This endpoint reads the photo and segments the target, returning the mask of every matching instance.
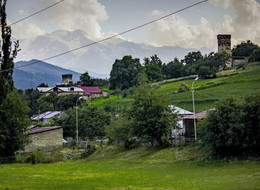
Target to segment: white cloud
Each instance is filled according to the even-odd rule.
[[[229,33],[233,36],[232,37],[234,44],[240,43],[243,40],[248,40],[248,39],[254,42],[255,43],[260,44],[260,3],[255,0],[230,0],[226,1],[220,0],[212,0],[211,3],[212,3],[216,6],[217,6],[234,11],[235,15],[233,18],[231,16],[227,15],[224,16],[224,20],[223,22],[218,24],[218,28],[217,31],[220,32]]]
[[[34,24],[23,25],[22,23],[18,23],[14,26],[16,27],[12,27],[12,36],[16,39],[31,39],[36,37],[40,35],[44,35],[46,32],[38,26]]]
[[[155,23],[151,31],[152,33],[152,38],[148,43],[159,46],[165,45],[178,46],[189,48],[197,48],[206,47],[215,50],[217,45],[216,39],[216,35],[222,33],[226,34],[227,33],[232,35],[232,44],[237,44],[244,40],[250,40],[255,43],[260,44],[260,4],[255,0],[211,0],[209,2],[219,7],[229,10],[230,14],[223,15],[219,15],[223,19],[216,24],[213,27],[207,19],[202,17],[199,24],[195,25],[190,24],[188,21],[178,15],[175,15],[165,19],[159,21]],[[149,14],[155,18],[167,14],[156,10]]]
[[[108,17],[104,6],[103,6],[96,0],[70,0],[68,1],[64,1],[56,6],[51,8],[52,10],[47,12],[46,10],[46,14],[39,14],[37,18],[41,21],[47,22],[51,24],[58,25],[62,29],[72,31],[78,29],[84,30],[90,38],[95,39],[99,38],[101,35],[101,28],[99,23],[107,19]],[[46,4],[55,3],[57,0],[53,0],[46,2],[45,0],[41,0],[41,4]]]
[[[179,46],[187,48],[199,48],[206,47],[213,48],[216,46],[214,40],[204,40],[207,39],[215,39],[216,37],[214,31],[210,27],[208,20],[202,17],[198,25],[193,25],[189,24],[187,20],[177,15],[159,21],[155,23],[152,29],[152,38],[150,42],[151,44],[160,46],[163,45],[175,46]],[[160,12],[158,11],[154,11],[150,14],[157,17]]]
[[[83,30],[87,33],[88,37],[94,40],[98,39],[102,36],[100,22],[105,21],[108,17],[104,6],[99,3],[98,0],[66,0],[30,18],[23,21],[12,26],[13,32],[13,37],[20,39],[33,38],[37,36],[42,34],[51,33],[57,30],[64,30],[73,31],[79,29]],[[39,0],[34,3],[30,2],[30,6],[28,6],[28,10],[20,9],[18,11],[20,15],[29,15],[36,12],[57,2],[57,0]]]
[[[24,10],[22,9],[17,12],[21,15],[24,14]]]

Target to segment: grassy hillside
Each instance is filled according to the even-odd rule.
[[[194,190],[198,189],[203,190],[215,189],[228,190],[254,190],[259,189],[260,183],[260,166],[258,161],[203,161],[204,156],[207,154],[205,149],[197,147],[186,147],[170,148],[159,150],[142,147],[130,150],[122,150],[122,148],[113,146],[108,146],[99,149],[87,159],[61,163],[32,165],[28,164],[16,164],[0,165],[0,189],[7,189],[11,190],[18,189],[38,190],[45,189],[60,189],[64,190],[68,189],[87,190],[157,190],[163,189],[174,190]]]
[[[225,97],[230,96],[244,96],[256,93],[260,93],[260,62],[256,63],[252,63],[247,66],[245,70],[231,70],[223,71],[218,73],[218,78],[212,79],[201,79],[197,80],[194,84],[195,92],[195,103],[197,112],[209,109],[215,107],[217,101]],[[181,84],[184,83],[190,88],[192,83],[195,79],[189,79],[192,77],[187,77],[188,79],[183,78],[179,79],[175,79],[159,82],[157,85],[157,93],[163,95],[167,95],[171,103],[182,108],[192,111],[192,99],[190,91],[178,93],[178,88],[179,90]],[[109,98],[94,99],[90,104],[91,104],[103,107],[109,106],[114,107],[126,106],[131,100],[130,98],[126,98],[110,96]]]

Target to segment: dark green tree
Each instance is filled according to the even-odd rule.
[[[38,106],[39,104],[39,109],[41,113],[45,112],[46,111],[56,111],[57,107],[58,98],[59,98],[57,94],[56,93],[52,93],[47,96],[40,96],[38,100],[37,101]]]
[[[49,87],[47,83],[42,83],[37,86],[38,87]]]
[[[73,109],[71,108],[75,107],[76,101],[79,99],[80,95],[71,94],[69,95],[63,96],[59,96],[57,97],[57,101],[55,102],[55,106],[56,110],[64,110]],[[80,101],[84,101],[83,99]]]
[[[15,92],[10,92],[4,100],[0,106],[0,113],[1,117],[0,124],[0,157],[9,157],[14,156],[15,152],[24,148],[24,146],[28,141],[26,133],[25,133],[30,123],[29,119],[27,117],[28,107],[25,102],[22,98],[21,95]]]
[[[42,113],[46,111],[56,111],[67,110],[72,108],[75,106],[76,102],[80,96],[81,95],[75,94],[66,95],[62,96],[58,96],[56,93],[52,93],[47,96],[41,96],[37,99],[38,111],[36,112],[37,114],[39,110]]]
[[[29,109],[30,107],[29,116],[31,116],[39,112],[39,105],[37,101],[40,97],[40,95],[39,91],[32,89],[26,89],[25,92],[25,96],[28,103]]]
[[[218,70],[221,69],[225,70],[228,62],[231,61],[231,56],[232,58],[231,54],[225,51],[223,51],[219,53],[215,53],[212,59],[212,67],[214,67]]]
[[[110,117],[109,114],[102,110],[100,110],[96,107],[85,107],[78,109],[79,134],[79,136],[82,140],[86,139],[94,140],[95,137],[100,136],[104,136],[105,134],[105,125],[108,125],[110,121]],[[64,126],[64,136],[67,137],[75,137],[76,133],[75,134],[76,127],[75,110],[70,110],[68,113],[68,117],[59,120],[54,123],[60,125]]]
[[[155,82],[159,81],[163,79],[162,70],[162,62],[156,54],[148,58],[144,58],[144,64],[145,72],[149,81]]]
[[[203,126],[202,131],[202,138],[206,145],[210,146],[214,154],[218,156],[239,156],[258,155],[259,157],[260,151],[260,127],[260,95],[252,95],[246,98],[245,99],[239,98],[227,98],[219,102],[215,110],[211,112],[201,125]]]
[[[117,142],[124,142],[125,149],[126,148],[130,148],[131,143],[135,142],[134,141],[133,136],[134,136],[133,132],[133,128],[131,124],[131,120],[128,118],[127,113],[128,112],[122,111],[118,116],[114,116],[111,120],[110,124],[106,126],[105,130],[106,134],[106,135],[109,139],[112,142],[116,141]]]
[[[108,88],[109,86],[109,80],[108,79],[94,78],[92,79],[93,83],[93,86],[105,87]]]
[[[256,48],[258,49],[252,50],[254,51],[250,54],[249,61],[252,62],[260,61],[260,47]]]
[[[198,52],[189,52],[186,56],[185,54],[184,60],[185,64],[190,65],[190,66],[196,64],[196,63],[199,59],[203,58],[203,57],[200,51],[196,51]]]
[[[253,43],[249,40],[245,41],[247,42],[243,41],[239,44],[235,46],[232,50],[232,56],[242,56],[249,57],[253,52],[255,50],[259,48],[259,46]]]
[[[89,76],[88,72],[84,72],[86,73],[81,74],[80,79],[81,82],[83,82],[83,85],[86,86],[93,86],[93,81],[91,77]]]
[[[176,58],[174,58],[174,61],[172,61],[167,64],[163,64],[162,69],[162,73],[166,79],[177,78],[184,76],[184,66],[182,62],[181,62]]]
[[[183,61],[185,65],[184,68],[184,72],[186,76],[194,74],[196,74],[195,68],[198,66],[198,61],[203,58],[203,57],[200,51],[196,51],[198,52],[189,52],[186,56],[185,54],[184,60],[181,61]]]
[[[23,148],[26,142],[25,131],[29,124],[27,117],[27,107],[23,100],[21,99],[19,94],[14,92],[14,86],[12,77],[14,65],[14,59],[17,55],[19,43],[14,41],[14,47],[12,51],[11,32],[11,27],[7,26],[6,19],[6,4],[7,0],[0,0],[0,8],[1,30],[1,39],[0,66],[0,156],[5,157],[14,156],[15,152]]]
[[[142,69],[142,67],[138,58],[134,58],[134,59],[130,56],[124,56],[121,60],[117,59],[116,59],[114,65],[113,63],[112,69],[110,75],[110,80],[109,78],[110,85],[110,89],[114,89],[113,90],[117,89],[124,90],[122,89],[127,89],[136,85],[137,83],[137,76],[140,72]]]
[[[208,78],[213,77],[213,78],[217,77],[216,73],[220,70],[221,70],[225,69],[228,62],[229,60],[230,62],[231,55],[225,51],[224,51],[220,53],[216,53],[212,52],[202,58],[199,59],[194,67],[196,71],[200,78]]]
[[[168,101],[166,97],[163,97],[155,93],[155,91],[152,86],[148,83],[145,75],[141,75],[139,82],[139,86],[135,90],[133,97],[134,101],[131,105],[129,112],[129,119],[131,119],[132,125],[134,130],[134,134],[138,137],[147,137],[153,142],[155,141],[162,145],[162,138],[167,138],[175,124],[175,115],[172,114],[170,109],[168,106]]]
[[[9,92],[12,92],[14,89],[13,80],[12,78],[14,63],[13,61],[16,56],[18,51],[19,43],[18,41],[14,42],[14,48],[12,52],[11,44],[12,46],[11,37],[11,27],[7,26],[6,19],[6,0],[2,1],[2,0],[0,2],[0,9],[1,29],[1,36],[2,40],[1,41],[1,45],[0,64],[0,104],[3,102]],[[1,120],[1,115],[0,118]]]

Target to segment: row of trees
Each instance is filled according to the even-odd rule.
[[[177,78],[187,76],[194,74],[198,74],[202,78],[212,77],[210,76],[216,77],[216,73],[220,67],[225,68],[226,62],[230,59],[230,55],[226,52],[220,53],[211,53],[208,55],[202,56],[201,52],[197,51],[188,53],[183,60],[175,59],[166,64],[162,64],[162,62],[157,55],[154,55],[149,58],[144,58],[144,62],[145,63],[141,64],[139,58],[133,58],[130,56],[124,56],[121,60],[117,59],[113,65],[110,75],[110,80],[109,78],[110,85],[110,89],[121,89],[119,90],[127,89],[136,85],[138,76],[141,72],[145,72],[149,81],[154,82],[160,81],[164,79]]]
[[[97,86],[108,87],[109,83],[110,82],[106,79],[94,78],[90,76],[88,72],[83,72],[85,73],[81,74],[80,79],[81,82],[83,82],[83,86]]]
[[[155,82],[166,79],[177,78],[197,74],[200,78],[204,78],[217,77],[216,74],[220,69],[225,69],[227,64],[230,60],[232,56],[242,56],[249,57],[249,61],[260,61],[260,47],[250,41],[246,41],[239,44],[232,49],[232,55],[224,51],[219,53],[212,52],[207,55],[202,55],[200,51],[194,52],[190,52],[185,56],[183,60],[179,60],[178,58],[174,58],[174,60],[167,63],[163,63],[157,55],[154,55],[149,58],[145,58],[142,65],[139,58],[133,58],[129,55],[125,56],[121,59],[116,59],[113,65],[110,75],[109,84],[110,82],[110,89],[118,89],[120,90],[127,89],[136,85],[137,83],[137,77],[140,72],[145,72],[150,82]]]

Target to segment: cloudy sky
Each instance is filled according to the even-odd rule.
[[[132,32],[123,35],[121,38],[140,43],[145,43],[156,46],[180,46],[186,48],[198,48],[205,47],[216,51],[216,35],[220,33],[227,33],[232,35],[232,44],[234,45],[244,40],[249,39],[255,43],[260,44],[260,0],[210,0],[194,7]],[[17,39],[26,39],[53,32],[57,30],[67,30],[72,31],[77,29],[81,29],[85,31],[91,39],[96,40],[125,31],[131,28],[145,23],[198,2],[200,0],[65,0],[55,6],[30,18],[16,24],[12,26],[13,32],[13,36]],[[7,5],[7,12],[8,22],[12,23],[35,12],[53,4],[61,0],[8,0]]]

